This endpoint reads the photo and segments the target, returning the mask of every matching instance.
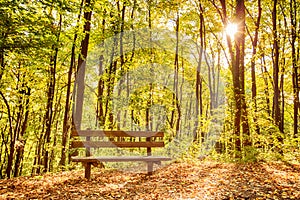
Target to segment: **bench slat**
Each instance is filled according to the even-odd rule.
[[[105,156],[103,157],[73,157],[71,158],[73,162],[86,162],[84,163],[91,162],[126,162],[135,161],[154,162],[165,161],[169,161],[172,159],[168,157],[158,156],[131,156],[117,157],[113,157]]]
[[[78,130],[73,130],[71,134],[72,137],[79,136],[86,137],[90,136],[91,137],[164,137],[164,132],[145,131],[128,131],[110,130],[105,131],[101,130],[82,130],[76,131]]]
[[[88,148],[115,148],[119,147],[126,148],[148,147],[164,147],[164,142],[125,142],[103,141],[73,141],[72,144],[72,148],[83,148],[81,147]]]

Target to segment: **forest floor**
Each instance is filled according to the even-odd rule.
[[[148,176],[143,173],[138,173],[94,168],[92,175],[92,179],[89,181],[83,178],[83,171],[72,171],[33,177],[20,177],[7,180],[0,180],[0,199],[130,199],[194,199],[300,199],[300,165],[296,164],[291,165],[287,165],[280,162],[270,163],[253,163],[243,164],[221,163],[205,161],[189,162],[173,163],[157,170],[152,176]]]

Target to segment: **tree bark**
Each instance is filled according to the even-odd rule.
[[[178,84],[179,80],[179,36],[180,20],[179,11],[177,11],[176,26],[176,47],[175,51],[174,68],[174,83],[173,88],[174,92],[173,99],[174,107],[176,107],[177,113],[177,117],[176,121],[175,126],[176,133],[178,133],[180,129],[180,123],[181,113],[179,103],[179,88]],[[175,114],[173,113],[172,113],[173,115]],[[175,113],[175,108],[174,111]]]
[[[2,77],[4,73],[5,66],[4,57],[4,49],[1,48],[0,51],[0,82],[2,78]]]
[[[247,107],[245,97],[245,68],[244,64],[245,48],[245,5],[244,0],[237,0],[236,3],[235,22],[238,26],[238,30],[234,37],[235,47],[233,52],[233,47],[231,44],[231,40],[229,36],[227,36],[227,42],[231,59],[231,68],[233,84],[233,88],[235,103],[234,126],[235,144],[235,148],[237,152],[241,152],[242,148],[241,137],[243,137],[243,145],[246,146],[250,145],[250,131],[248,121]],[[226,6],[225,0],[220,0],[222,7],[223,23],[225,27],[228,24]],[[238,153],[235,155],[239,157]],[[241,131],[241,126],[242,128],[242,134]]]
[[[80,54],[78,60],[78,67],[76,81],[76,98],[75,105],[74,120],[75,128],[79,130],[81,129],[82,115],[83,103],[84,95],[84,91],[85,85],[84,87],[85,76],[86,60],[88,52],[89,41],[91,24],[92,8],[91,2],[90,0],[86,0],[84,8],[85,8],[84,15],[84,19],[85,23],[84,24],[84,32],[85,36],[83,40],[81,42],[81,49]]]
[[[31,88],[28,88],[30,87],[22,85],[27,89],[24,91],[22,91],[22,96],[24,95],[25,106],[24,110],[22,108],[22,112],[25,110],[24,119],[22,119],[22,123],[20,127],[18,138],[19,144],[16,149],[16,157],[14,173],[14,177],[17,177],[21,175],[22,162],[24,154],[24,150],[26,141],[24,139],[24,135],[26,131],[28,122],[29,112],[30,111],[29,106],[29,99],[31,92]],[[22,103],[23,105],[23,102]]]
[[[257,123],[257,115],[256,117],[257,111],[257,99],[256,101],[257,95],[256,76],[256,70],[255,63],[257,51],[258,39],[260,24],[262,9],[261,4],[261,0],[258,0],[258,14],[257,19],[255,23],[255,33],[254,38],[252,41],[252,50],[251,69],[251,73],[252,85],[251,83],[252,89],[252,100],[254,104],[254,115],[253,117],[254,123],[256,127],[256,132],[259,133],[260,131],[259,125]]]
[[[97,123],[97,127],[103,127],[105,124],[105,115],[103,106],[104,96],[104,91],[105,83],[103,79],[103,77],[100,77],[98,82],[97,91],[97,106],[96,113]],[[99,76],[103,75],[104,71],[104,65],[103,67],[104,59],[104,55],[100,55],[99,58]],[[104,17],[102,20],[102,33],[103,37],[105,33],[105,27],[106,21]],[[104,13],[106,13],[106,10],[104,10]],[[103,46],[102,43],[101,45]]]
[[[241,119],[243,134],[243,145],[245,146],[249,146],[251,145],[250,130],[249,126],[247,109],[245,91],[245,65],[244,61],[245,53],[245,25],[246,27],[245,20],[245,7],[244,0],[237,0],[237,4],[236,13],[238,21],[240,25],[238,29],[236,47],[237,45],[237,50],[236,61],[239,60],[239,62],[235,62],[239,68],[240,86],[241,95],[240,93],[241,109]]]
[[[125,63],[125,58],[123,50],[123,38],[125,22],[125,18],[126,6],[124,2],[123,4],[121,14],[121,19],[120,36],[120,50],[119,48],[120,54],[120,65],[121,77],[119,81],[119,85],[121,86],[124,82],[124,77],[122,77],[125,73],[124,65]],[[123,111],[118,109],[117,112],[117,129],[120,130],[121,128],[121,112]],[[121,94],[121,87],[119,87],[118,94],[119,97]]]
[[[201,65],[203,58],[203,54],[205,46],[205,33],[204,20],[203,11],[201,3],[200,2],[199,8],[199,12],[200,26],[199,30],[200,40],[200,48],[199,52],[197,68],[196,75],[196,86],[195,91],[196,95],[195,110],[195,116],[196,116],[193,133],[194,137],[193,140],[198,142],[200,137],[200,143],[204,142],[204,134],[201,128],[202,125],[200,121],[200,130],[199,127],[199,118],[200,120],[203,114],[203,107],[202,88],[202,83],[203,81],[201,77]]]
[[[54,119],[53,114],[53,108],[55,95],[56,79],[56,72],[58,55],[59,49],[58,50],[58,45],[60,41],[60,36],[62,25],[62,14],[60,14],[59,17],[59,30],[57,36],[56,34],[57,39],[56,43],[53,47],[54,54],[53,55],[50,59],[49,76],[49,83],[47,97],[47,103],[45,117],[45,125],[46,127],[44,137],[44,144],[45,146],[46,143],[46,147],[44,146],[43,152],[43,168],[44,166],[43,172],[47,172],[51,169],[49,168],[50,158],[50,150],[48,146],[50,144],[51,140],[51,135],[53,119]]]
[[[10,106],[6,98],[0,89],[0,95],[2,98],[4,102],[7,109],[8,118],[9,124],[9,137],[11,141],[10,142],[10,146],[7,163],[6,172],[6,177],[9,178],[11,177],[12,168],[13,164],[13,160],[15,148],[15,139],[13,131],[13,125],[11,111]]]
[[[293,137],[296,138],[298,137],[298,122],[299,102],[299,86],[300,88],[299,81],[299,76],[297,62],[297,57],[299,60],[299,53],[297,56],[296,52],[297,26],[298,26],[297,15],[297,5],[296,0],[290,0],[290,9],[291,29],[291,37],[292,57],[292,62],[293,70],[292,74],[293,86],[293,99],[294,105],[293,110],[294,120],[293,118],[294,123],[293,128]],[[299,51],[299,46],[298,48],[298,53]]]
[[[275,124],[277,125],[281,132],[283,132],[284,131],[280,129],[281,125],[281,121],[280,100],[279,80],[279,40],[277,28],[277,0],[274,0],[273,3],[272,17],[273,33],[273,85],[274,94],[273,99],[273,116]]]
[[[64,115],[63,122],[63,129],[62,142],[62,146],[61,157],[59,165],[63,167],[63,169],[64,169],[66,161],[66,153],[68,137],[68,133],[70,126],[70,120],[71,120],[69,115],[70,113],[71,99],[71,93],[72,77],[75,67],[75,57],[76,43],[78,35],[77,32],[75,32],[72,45],[71,56],[70,64],[68,72],[67,86]],[[77,28],[78,26],[80,21],[82,8],[84,1],[84,0],[81,1],[80,9],[77,20],[76,25]]]

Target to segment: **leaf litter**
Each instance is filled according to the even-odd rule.
[[[54,174],[47,174],[43,176],[29,177],[20,177],[7,180],[0,180],[0,199],[108,199],[134,199],[138,200],[143,199],[206,199],[300,199],[300,164],[285,164],[281,162],[267,163],[250,163],[244,164],[222,163],[206,161],[185,162],[173,163],[155,171],[152,176],[148,176],[144,173],[137,173],[105,169],[93,168],[91,181],[84,178],[84,170],[63,172]]]

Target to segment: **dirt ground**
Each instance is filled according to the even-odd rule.
[[[0,199],[127,199],[144,199],[148,200],[153,199],[256,199],[300,199],[300,165],[287,165],[279,162],[275,163],[261,163],[233,164],[203,161],[189,162],[173,163],[157,170],[152,176],[148,176],[144,173],[139,173],[93,168],[92,177],[90,181],[83,178],[84,171],[72,171],[33,177],[21,177],[8,180],[0,180]]]

